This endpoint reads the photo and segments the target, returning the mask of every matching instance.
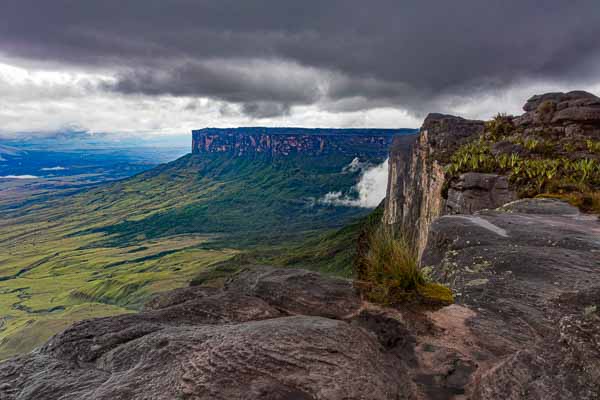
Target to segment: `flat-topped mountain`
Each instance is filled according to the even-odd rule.
[[[284,156],[296,154],[315,155],[335,154],[342,155],[352,154],[356,156],[372,156],[380,153],[382,149],[387,149],[390,145],[394,136],[404,134],[417,132],[416,130],[408,129],[321,129],[249,127],[247,128],[209,128],[193,131],[192,153],[230,153],[235,155],[254,154],[263,154],[271,156]]]
[[[321,202],[329,192],[338,192],[350,199],[358,195],[352,191],[365,168],[381,164],[386,158],[392,135],[403,130],[327,130],[271,129],[241,128],[234,130],[203,130],[194,133],[195,152],[126,179],[82,189],[71,195],[49,194],[41,200],[29,198],[24,201],[0,205],[0,250],[0,278],[0,326],[0,359],[31,349],[75,321],[86,318],[130,312],[139,308],[150,295],[187,284],[207,267],[253,251],[268,255],[270,264],[299,266],[350,276],[355,229],[347,229],[336,235],[339,229],[370,213],[370,209]],[[317,143],[315,152],[307,152],[305,147],[286,154],[279,144],[260,154],[260,139],[271,143]],[[198,148],[200,138],[213,144]]]

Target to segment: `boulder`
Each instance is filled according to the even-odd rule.
[[[458,179],[450,183],[446,204],[446,214],[470,214],[485,209],[494,209],[517,199],[517,193],[511,189],[508,180],[506,176],[496,174],[474,173],[466,173],[460,175]]]
[[[582,123],[596,125],[600,125],[600,98],[590,93],[583,91],[574,91],[566,93],[549,93],[542,95],[536,95],[529,99],[523,108],[527,112],[514,120],[516,126],[524,126],[556,124],[562,125],[566,125],[574,123]]]

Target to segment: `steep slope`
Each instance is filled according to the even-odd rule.
[[[47,195],[42,201],[30,201],[2,206],[0,224],[0,304],[0,358],[28,350],[75,321],[84,318],[130,312],[138,309],[151,294],[185,285],[207,266],[222,262],[239,253],[256,249],[283,259],[286,252],[304,242],[318,244],[321,236],[367,214],[371,210],[322,204],[319,200],[329,191],[349,191],[360,176],[360,170],[344,168],[356,157],[372,165],[383,162],[387,153],[387,145],[378,143],[368,148],[347,146],[341,140],[340,145],[349,151],[324,154],[246,154],[242,156],[221,152],[191,154],[130,178],[70,194]],[[326,260],[328,253],[318,256],[319,247],[313,250],[302,249],[304,255],[323,261],[319,266],[333,273],[348,273],[349,267],[341,263],[331,266]]]

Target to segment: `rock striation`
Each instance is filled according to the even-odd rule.
[[[394,136],[411,133],[412,129],[315,129],[293,128],[233,128],[229,129],[208,128],[193,131],[192,153],[198,154],[207,153],[227,153],[235,156],[250,155],[287,156],[296,154],[309,155],[335,154],[340,155],[348,154],[365,155],[387,152]]]
[[[472,311],[466,323],[468,331],[462,339],[468,346],[469,360],[478,366],[471,378],[468,391],[470,399],[600,399],[600,223],[597,216],[581,214],[576,208],[556,200],[526,199],[510,203],[496,210],[482,211],[473,215],[454,215],[440,217],[431,225],[428,245],[422,263],[432,266],[433,275],[453,289],[459,305]]]
[[[362,302],[349,281],[323,277],[313,272],[297,270],[279,270],[267,267],[252,267],[229,281],[225,289],[190,287],[163,294],[150,302],[143,313],[80,322],[53,338],[37,351],[0,364],[0,399],[7,399],[170,399],[270,399],[274,400],[345,399],[406,399],[412,389],[403,363],[396,353],[404,342],[404,330],[385,332],[369,328],[369,324],[377,327],[378,316],[362,309]]]

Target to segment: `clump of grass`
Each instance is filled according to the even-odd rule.
[[[408,302],[435,305],[445,305],[453,303],[453,297],[450,289],[442,285],[430,282],[420,268],[417,255],[411,242],[405,235],[396,236],[389,228],[379,228],[371,232],[368,239],[369,246],[367,252],[363,255],[361,260],[362,270],[357,282],[368,300],[380,304],[391,305]]]

